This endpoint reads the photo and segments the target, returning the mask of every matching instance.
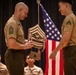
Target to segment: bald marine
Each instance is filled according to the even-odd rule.
[[[14,16],[16,16],[18,20],[22,20],[26,17],[27,17],[28,12],[29,8],[28,7],[25,3],[21,2],[17,3],[15,7]],[[22,18],[20,17],[23,12],[23,16],[25,17]]]

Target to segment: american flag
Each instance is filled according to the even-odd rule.
[[[58,45],[61,38],[61,35],[59,31],[54,23],[44,8],[40,3],[41,10],[42,8],[43,18],[45,29],[47,39],[46,46],[46,66],[44,75],[63,75],[64,71],[63,70],[63,63],[62,54],[62,50],[59,51],[56,56],[55,60],[53,60],[49,59],[49,57],[52,52],[57,46]]]

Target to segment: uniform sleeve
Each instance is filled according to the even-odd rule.
[[[72,32],[73,28],[73,24],[74,24],[72,19],[71,18],[67,18],[64,24],[65,24],[64,29],[64,31]]]
[[[16,40],[17,36],[17,25],[14,23],[10,23],[7,27],[6,33],[7,35],[7,39],[11,37],[15,38]]]

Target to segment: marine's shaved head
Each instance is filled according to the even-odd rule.
[[[17,3],[15,7],[15,11],[19,10],[20,8],[20,10],[26,8],[24,9],[28,10],[28,6],[24,3],[22,2],[18,2],[20,3]]]
[[[27,5],[25,3],[21,2],[20,2],[16,4],[15,8],[14,15],[18,20],[23,20],[26,16],[27,18],[28,10],[29,10]]]

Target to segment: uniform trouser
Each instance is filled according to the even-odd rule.
[[[17,50],[17,51],[10,49],[6,51],[5,56],[5,62],[8,69],[10,75],[24,75],[24,53],[20,53],[22,52],[20,51]]]
[[[64,48],[63,51],[64,64],[64,75],[76,75],[76,45],[72,46],[69,46]]]

